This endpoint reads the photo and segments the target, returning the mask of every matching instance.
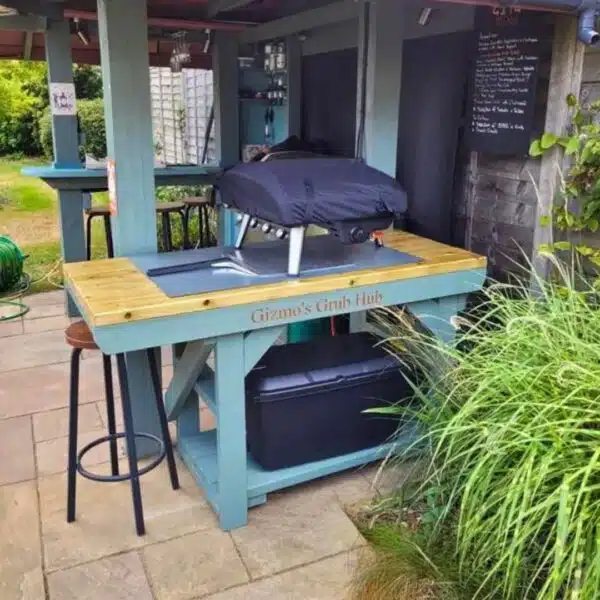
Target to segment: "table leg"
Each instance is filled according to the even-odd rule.
[[[60,233],[62,257],[64,262],[77,262],[86,260],[86,245],[83,210],[84,200],[84,195],[81,191],[63,190],[59,190],[58,194],[59,202],[60,228]],[[75,304],[65,291],[67,307],[66,306],[68,316],[73,317],[79,316],[80,314]]]
[[[152,399],[155,393],[153,388],[149,365],[145,351],[128,352],[125,356],[129,391],[135,432],[141,432],[150,434],[162,439],[162,435],[158,413]],[[138,458],[154,455],[157,451],[156,444],[146,438],[139,438],[135,441]],[[160,350],[156,349],[159,376],[161,371]]]
[[[451,296],[409,304],[408,307],[412,314],[434,334],[446,342],[451,342],[456,335],[456,331],[450,320],[456,315],[465,308],[467,297],[466,293],[461,295]]]
[[[240,333],[219,338],[216,343],[215,352],[215,388],[218,411],[217,443],[218,479],[218,505],[220,525],[225,531],[246,525],[248,520],[246,426],[245,415],[244,370],[244,334]]]

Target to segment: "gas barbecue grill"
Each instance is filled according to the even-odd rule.
[[[360,244],[369,241],[373,234],[389,227],[396,218],[400,218],[407,210],[406,192],[393,178],[355,159],[308,157],[289,160],[277,160],[239,164],[225,172],[216,183],[219,201],[224,207],[239,211],[242,215],[239,233],[235,245],[235,249],[241,249],[250,228],[261,227],[265,234],[275,230],[278,239],[289,237],[288,275],[299,275],[304,237],[307,225],[315,225],[327,230],[343,244]]]

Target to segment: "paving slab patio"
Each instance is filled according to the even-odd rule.
[[[31,312],[21,321],[0,323],[0,535],[0,599],[5,600],[198,600],[203,597],[212,600],[344,600],[358,554],[364,550],[365,542],[343,508],[372,496],[374,469],[359,469],[271,495],[266,505],[251,510],[248,526],[229,533],[220,531],[216,517],[184,465],[178,461],[182,489],[172,491],[165,464],[141,478],[147,533],[143,538],[135,535],[129,483],[101,484],[77,478],[77,522],[65,523],[66,452],[69,349],[64,342],[65,317],[62,291],[26,298]],[[86,353],[81,365],[80,444],[106,433],[102,363],[97,353]],[[108,450],[100,446],[87,457],[86,464],[101,472],[108,472]],[[170,350],[162,350],[165,386],[172,374]],[[214,420],[208,409],[202,408],[202,428],[214,428]],[[120,460],[121,469],[126,470],[126,460]]]

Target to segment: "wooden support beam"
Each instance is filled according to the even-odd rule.
[[[83,195],[78,191],[58,190],[62,258],[65,263],[82,261],[86,259],[83,219]],[[62,21],[50,21],[45,35],[45,46],[49,86],[56,83],[65,84],[73,84],[71,45],[71,39],[68,22]],[[52,115],[52,127],[54,166],[58,168],[81,168],[79,153],[79,145],[76,115]],[[77,316],[79,312],[71,299],[67,297],[67,311],[70,316]]]
[[[238,97],[238,43],[236,37],[232,34],[220,31],[215,33],[215,37],[213,49],[213,79],[216,153],[220,166],[227,168],[236,164],[240,158],[239,106]],[[220,216],[219,238],[220,244],[231,246],[234,242],[236,229],[234,215],[231,211],[223,210]]]
[[[24,33],[23,44],[23,59],[27,61],[31,60],[32,54],[33,36],[33,32],[28,31]]]
[[[0,31],[19,31],[36,33],[34,32],[44,32],[47,27],[47,20],[44,16],[26,15],[11,15],[0,17]]]
[[[23,14],[28,14],[51,18],[59,20],[63,15],[63,7],[60,0],[52,0],[48,1],[40,0],[2,0],[1,4],[7,7],[16,9]]]
[[[359,116],[364,110],[364,128],[362,128],[362,156],[368,164],[394,177],[396,176],[397,148],[400,104],[403,27],[405,6],[393,0],[378,0],[363,7],[359,20],[359,71],[358,88]]]
[[[581,86],[585,46],[577,40],[578,22],[576,17],[558,14],[555,18],[552,58],[545,125],[544,131],[560,135],[565,132],[570,122],[570,111],[565,100],[570,93],[579,98]],[[540,245],[552,243],[553,237],[552,226],[541,226],[542,217],[551,216],[552,207],[560,190],[561,169],[563,165],[563,154],[559,148],[555,147],[544,154],[541,160],[537,209],[533,242],[533,262],[534,270],[531,283],[535,288],[538,277],[545,280],[549,274],[549,260],[537,252]]]
[[[244,7],[252,2],[252,0],[209,0],[205,12],[206,18],[212,18],[219,14],[219,13],[233,10]]]
[[[149,59],[148,53],[146,0],[98,0],[98,21],[101,53],[108,157],[115,162],[114,195],[116,199],[116,213],[113,219],[115,254],[119,256],[157,251],[157,231],[155,211],[154,159],[150,91]],[[126,353],[127,370],[135,429],[162,438],[157,412],[148,400],[154,395],[146,352]],[[139,439],[136,443],[139,455],[144,456],[156,452],[156,444],[144,439]],[[160,370],[160,353],[156,351],[157,356]]]
[[[300,32],[354,18],[359,15],[361,3],[354,0],[342,0],[325,6],[286,17],[251,28],[240,34],[240,42],[248,43],[283,37]]]
[[[302,130],[302,46],[298,36],[288,36],[286,39],[287,63],[287,101],[286,106],[287,116],[288,136],[295,135],[301,138]]]

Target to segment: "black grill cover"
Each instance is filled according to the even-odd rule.
[[[326,227],[331,224],[374,219],[399,217],[407,210],[407,200],[405,190],[393,178],[355,159],[335,158],[298,158],[289,160],[239,164],[225,172],[219,179],[216,186],[220,193],[221,203],[263,220],[289,227],[313,224]]]

